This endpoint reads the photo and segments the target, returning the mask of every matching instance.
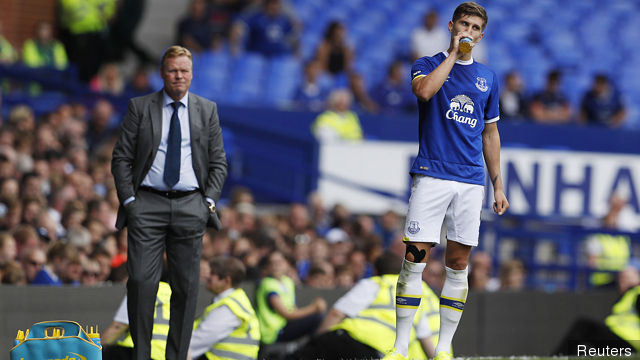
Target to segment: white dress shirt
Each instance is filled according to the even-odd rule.
[[[182,139],[181,142],[181,157],[180,178],[178,183],[171,189],[168,188],[163,179],[169,132],[171,118],[174,110],[172,104],[174,101],[163,90],[162,125],[161,140],[153,162],[149,171],[142,182],[142,186],[146,186],[154,188],[158,190],[171,190],[190,191],[198,188],[198,183],[193,167],[190,134],[188,99],[188,92],[178,101],[183,105],[178,108],[178,114]]]
[[[188,100],[189,93],[188,92],[178,101],[183,105],[178,108],[178,116],[180,121],[181,137],[181,162],[180,177],[179,181],[171,190],[189,191],[199,188],[192,161],[192,153],[190,137],[190,130]],[[162,123],[161,142],[151,167],[141,184],[159,190],[169,190],[163,180],[164,174],[164,169],[170,123],[174,111],[172,105],[174,101],[163,90]],[[126,205],[136,199],[134,195],[124,201],[123,205]],[[215,205],[214,200],[207,197],[206,200],[210,203]]]

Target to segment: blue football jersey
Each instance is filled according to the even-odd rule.
[[[487,67],[472,60],[466,61],[458,60],[440,90],[428,102],[418,101],[419,111],[419,153],[413,164],[410,173],[415,174],[422,174],[438,178],[475,184],[484,185],[484,163],[482,149],[482,132],[485,124],[499,120],[499,86],[495,73]],[[443,62],[448,55],[443,52],[431,57],[423,57],[416,60],[411,69],[411,80],[427,75]]]

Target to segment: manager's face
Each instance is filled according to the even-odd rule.
[[[164,88],[166,92],[172,99],[177,100],[181,99],[189,89],[193,75],[192,72],[192,61],[186,56],[177,56],[179,57],[167,58],[165,61],[161,70],[161,76],[164,82]]]

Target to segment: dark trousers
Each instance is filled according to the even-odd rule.
[[[93,76],[97,74],[103,62],[107,57],[109,53],[109,43],[106,34],[101,32],[93,32],[91,33],[78,34],[74,35],[72,34],[68,35],[68,53],[70,62],[77,66],[80,80],[84,82],[89,82]]]
[[[323,314],[317,314],[312,314],[302,318],[290,321],[289,320],[287,324],[284,328],[280,330],[276,342],[282,342],[291,341],[299,338],[304,336],[313,334],[323,320]]]
[[[383,356],[377,350],[354,339],[344,330],[338,330],[318,335],[312,338],[304,347],[294,354],[293,358],[298,359],[323,359],[327,360],[338,359],[348,360],[373,359],[379,359]]]
[[[128,240],[128,255],[127,268],[130,276],[127,283],[128,307],[131,334],[134,344],[134,360],[148,360],[150,356],[150,345],[152,334],[154,309],[159,281],[162,275],[163,255],[166,249],[169,281],[172,290],[169,327],[166,351],[166,360],[186,360],[194,319],[199,283],[199,274],[202,240],[209,214],[205,199],[201,193],[194,193],[180,198],[170,199],[161,195],[145,191],[138,191],[135,201],[127,206]]]
[[[102,360],[126,360],[133,359],[133,348],[130,348],[117,345],[104,345],[102,351]]]
[[[604,348],[608,346],[611,348],[629,348],[633,349],[632,345],[627,342],[611,331],[607,326],[600,322],[594,320],[581,318],[574,322],[572,326],[553,353],[555,355],[577,355],[578,345],[584,345],[588,348]]]

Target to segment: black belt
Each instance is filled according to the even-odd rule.
[[[193,194],[200,191],[199,189],[189,190],[191,191],[169,190],[158,190],[154,188],[146,186],[140,186],[138,190],[149,192],[163,196],[170,199],[180,198],[186,196]]]

